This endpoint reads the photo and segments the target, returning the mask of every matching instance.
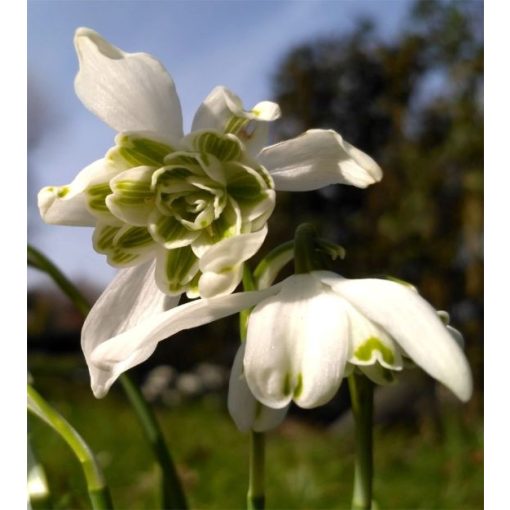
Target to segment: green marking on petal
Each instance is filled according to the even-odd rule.
[[[154,193],[152,190],[150,181],[122,180],[124,181],[118,181],[114,184],[115,200],[119,205],[132,205],[145,204],[151,201],[154,197]]]
[[[166,255],[165,268],[165,277],[168,287],[171,292],[179,292],[193,279],[198,269],[198,260],[189,246],[169,250]]]
[[[241,156],[242,151],[240,143],[235,137],[225,136],[221,136],[213,132],[205,132],[199,134],[194,140],[194,146],[201,153],[206,165],[208,163],[206,154],[211,154],[221,161],[229,161],[237,159]]]
[[[123,252],[119,250],[116,250],[108,254],[108,260],[110,264],[117,266],[124,266],[136,260],[140,255],[136,254],[126,252]]]
[[[285,396],[287,396],[291,394],[291,375],[288,373],[287,373],[284,378],[282,391]]]
[[[361,361],[369,361],[372,357],[373,351],[377,351],[381,354],[384,361],[389,364],[393,364],[395,360],[394,354],[392,350],[387,347],[381,340],[375,337],[370,337],[358,347],[354,353],[354,357]]]
[[[116,140],[117,146],[109,150],[106,156],[109,160],[134,167],[139,166],[153,166],[158,167],[162,166],[165,158],[169,154],[173,152],[173,148],[167,144],[146,138],[135,136],[137,135],[119,135]]]
[[[300,398],[298,397],[302,394],[303,388],[303,380],[302,373],[298,373],[296,386],[294,390],[294,398]]]
[[[121,249],[137,249],[145,247],[150,244],[154,242],[151,236],[146,227],[132,227],[120,232],[119,233],[114,240],[115,246]]]
[[[70,189],[68,186],[63,186],[61,187],[60,187],[57,193],[57,195],[59,198],[63,198],[69,193]]]
[[[225,132],[228,133],[236,134],[244,128],[245,126],[249,121],[249,119],[244,117],[232,116],[228,121],[225,127]]]
[[[91,209],[98,212],[109,212],[105,201],[106,197],[112,193],[109,183],[101,183],[89,187],[86,192],[88,196],[88,204]]]
[[[105,253],[113,248],[113,242],[114,238],[120,229],[120,227],[111,226],[107,225],[108,226],[98,227],[97,226],[96,233],[94,240],[95,248],[99,253]]]

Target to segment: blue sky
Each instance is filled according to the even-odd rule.
[[[183,109],[185,129],[189,128],[195,109],[214,86],[225,85],[237,93],[248,107],[264,99],[271,99],[271,77],[285,53],[297,44],[322,36],[345,33],[353,28],[360,17],[367,16],[374,20],[382,37],[390,37],[404,27],[404,18],[411,4],[409,0],[273,1],[232,0],[228,1],[106,1],[102,0],[62,1],[33,0],[28,2],[29,152],[28,156],[29,186],[28,192],[29,214],[29,242],[42,250],[72,278],[92,280],[103,286],[110,280],[115,270],[107,265],[104,257],[94,253],[91,242],[92,229],[45,225],[40,219],[35,206],[37,191],[45,185],[61,185],[70,182],[78,171],[102,156],[113,143],[114,132],[81,105],[74,93],[73,82],[77,69],[77,61],[72,42],[75,29],[80,26],[92,27],[115,45],[129,52],[143,51],[155,55],[166,67],[175,80]],[[39,284],[44,278],[30,270],[29,285]]]

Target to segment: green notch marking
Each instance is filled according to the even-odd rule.
[[[68,186],[63,186],[61,187],[60,187],[57,193],[57,195],[59,198],[63,198],[69,193],[70,189]]]
[[[286,397],[287,396],[291,394],[291,383],[290,379],[291,377],[289,373],[288,372],[285,376],[283,383],[283,393]]]
[[[300,398],[298,397],[302,394],[303,388],[303,380],[302,373],[298,373],[296,386],[294,390],[294,398]]]
[[[383,344],[381,340],[376,337],[370,337],[362,344],[355,350],[354,356],[361,361],[368,361],[371,359],[373,351],[375,350],[380,352],[384,361],[389,364],[394,364],[394,353],[387,346]]]

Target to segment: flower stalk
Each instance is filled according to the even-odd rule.
[[[315,244],[317,236],[315,228],[310,223],[305,223],[298,226],[295,233],[294,243],[295,249],[295,258],[294,260],[295,274],[303,274],[308,273],[316,269],[320,269],[322,268],[317,266],[317,255],[315,251]]]
[[[128,374],[124,373],[119,378],[124,391],[144,431],[146,437],[160,466],[162,475],[162,508],[169,509],[186,509],[187,505],[184,493],[177,474],[176,470],[161,429],[153,412],[137,386],[132,380]],[[87,300],[74,285],[51,261],[35,248],[29,245],[27,249],[28,259],[28,264],[33,267],[48,274],[58,286],[70,299],[82,314],[86,317],[91,307]]]
[[[265,434],[262,432],[251,431],[250,440],[249,478],[249,486],[247,496],[247,510],[263,510],[265,506]]]
[[[373,391],[374,387],[373,382],[363,375],[355,373],[348,377],[351,402],[355,425],[355,438],[356,446],[355,459],[354,482],[352,505],[352,510],[370,510],[372,506],[373,460]]]

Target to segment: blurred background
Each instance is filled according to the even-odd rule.
[[[375,1],[207,2],[28,2],[28,162],[29,241],[52,259],[93,302],[115,273],[91,247],[91,230],[44,225],[37,214],[36,195],[41,186],[65,184],[112,145],[114,133],[80,105],[71,86],[78,67],[71,40],[77,26],[89,26],[126,51],[145,51],[160,58],[174,78],[183,106],[185,128],[189,128],[194,111],[213,86],[223,84],[235,91],[248,107],[265,98],[279,102],[283,114],[271,133],[274,143],[313,128],[335,129],[349,142],[371,155],[385,171],[383,181],[365,190],[339,185],[308,193],[280,193],[263,252],[291,238],[296,225],[307,220],[317,224],[323,236],[346,247],[347,257],[335,264],[334,270],[349,278],[390,275],[412,282],[435,308],[450,311],[452,325],[463,332],[475,380],[475,395],[465,406],[419,371],[409,371],[396,386],[381,388],[376,395],[376,497],[383,509],[482,509],[483,424],[483,3],[478,1]],[[248,436],[237,433],[226,411],[226,390],[229,370],[238,344],[236,319],[226,319],[161,343],[155,355],[132,373],[156,408],[194,508],[240,508],[244,505]],[[119,508],[155,508],[157,471],[122,392],[116,386],[104,400],[96,401],[90,391],[87,371],[78,345],[83,317],[46,276],[29,269],[28,310],[29,369],[38,389],[74,424],[99,455]],[[305,413],[294,408],[282,426],[270,435],[268,447],[268,506],[275,508],[348,508],[354,445],[345,384],[329,405]],[[47,466],[57,508],[87,508],[87,498],[78,467],[60,440],[36,420],[29,420],[35,449]]]

